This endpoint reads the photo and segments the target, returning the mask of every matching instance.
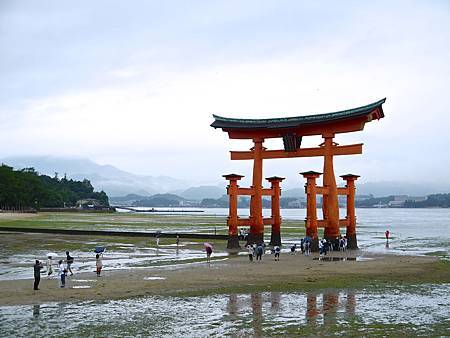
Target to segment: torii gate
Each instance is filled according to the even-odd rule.
[[[317,241],[317,226],[324,226],[324,237],[334,242],[340,234],[340,225],[347,225],[347,234],[349,247],[357,248],[355,226],[354,197],[354,182],[358,176],[354,175],[347,175],[343,177],[347,182],[347,188],[337,188],[333,164],[333,157],[337,155],[345,155],[362,154],[362,143],[341,146],[333,141],[336,134],[363,130],[365,123],[385,117],[382,106],[386,98],[362,107],[330,113],[284,118],[262,119],[241,119],[229,118],[213,115],[215,121],[210,125],[215,128],[219,128],[228,133],[230,139],[251,139],[255,145],[248,151],[231,151],[231,160],[253,160],[253,169],[252,186],[248,188],[238,188],[237,181],[244,176],[232,174],[224,176],[229,182],[228,193],[230,197],[230,212],[228,220],[229,232],[228,248],[238,248],[237,226],[250,225],[250,231],[248,243],[259,243],[263,241],[264,231],[264,224],[272,224],[272,245],[281,245],[279,207],[279,199],[281,178],[272,179],[272,187],[264,190],[262,184],[263,174],[263,159],[323,156],[324,160],[323,173],[323,187],[315,187],[315,180],[321,173],[310,172],[302,173],[308,181],[306,188],[308,198],[307,218],[305,224],[307,231],[313,238],[313,249]],[[251,195],[250,218],[241,220],[237,215],[237,195]],[[301,148],[302,137],[318,135],[323,137],[324,141],[319,147],[309,148]],[[348,211],[346,220],[339,220],[338,194],[347,195],[348,205]],[[264,140],[270,138],[282,138],[284,146],[283,150],[268,150],[263,147]],[[272,196],[272,217],[264,219],[262,213],[262,199],[264,195]],[[323,221],[317,221],[315,202],[315,193],[323,195],[322,207],[323,211]],[[275,210],[278,199],[278,212]]]

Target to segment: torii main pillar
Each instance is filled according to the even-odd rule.
[[[254,146],[251,150],[253,151],[253,173],[251,190],[253,188],[253,194],[251,195],[250,206],[250,219],[251,225],[248,240],[249,243],[262,243],[264,240],[264,227],[262,211],[262,203],[263,189],[262,185],[263,171],[263,162],[262,153],[264,149],[263,144],[264,139],[260,138],[253,138]]]
[[[338,195],[336,182],[333,163],[333,146],[338,145],[332,141],[335,134],[324,134],[324,143],[321,145],[324,149],[324,159],[323,182],[323,187],[327,190],[327,194],[323,194],[322,210],[323,208],[323,216],[325,223],[324,237],[328,240],[334,242],[340,234],[339,227],[339,214]]]

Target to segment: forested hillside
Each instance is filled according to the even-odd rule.
[[[3,164],[0,167],[0,208],[5,209],[17,208],[18,209],[50,207],[70,207],[75,206],[77,201],[83,199],[94,199],[98,200],[105,206],[109,206],[108,197],[105,192],[94,192],[94,189],[89,180],[78,181],[65,178],[60,179],[56,176],[52,177],[45,175],[41,175],[32,168],[28,168],[20,170],[15,170],[11,167]]]

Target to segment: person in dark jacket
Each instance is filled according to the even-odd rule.
[[[70,272],[71,277],[73,274],[71,267],[74,261],[74,259],[71,255],[70,257],[69,251],[66,251],[66,260],[67,268],[68,272]]]
[[[39,287],[40,279],[40,271],[43,267],[42,263],[38,260],[35,260],[34,271],[34,290],[39,290],[38,285]]]

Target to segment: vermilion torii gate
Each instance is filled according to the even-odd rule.
[[[354,197],[355,191],[354,182],[358,176],[354,175],[344,175],[343,179],[347,182],[346,188],[337,188],[333,164],[333,157],[337,155],[350,155],[362,153],[362,143],[341,146],[333,141],[336,134],[363,130],[365,123],[384,117],[382,106],[385,98],[372,104],[352,109],[330,113],[285,118],[263,119],[239,119],[229,118],[213,115],[215,121],[210,125],[215,128],[219,128],[228,133],[230,139],[251,139],[255,145],[248,151],[231,151],[231,160],[253,160],[253,169],[252,186],[248,188],[240,188],[237,183],[243,176],[233,174],[223,176],[229,181],[228,192],[230,200],[230,213],[228,218],[229,234],[228,248],[239,248],[237,231],[238,226],[250,225],[250,232],[247,243],[259,243],[263,241],[264,231],[264,225],[272,225],[271,245],[281,245],[280,227],[281,221],[279,208],[280,184],[283,178],[277,177],[268,178],[272,186],[268,189],[263,189],[263,159],[323,156],[324,160],[323,173],[323,186],[317,187],[315,181],[322,173],[308,172],[302,173],[307,180],[306,191],[308,197],[307,204],[306,232],[313,238],[313,249],[317,241],[317,227],[324,227],[324,237],[334,242],[340,234],[340,226],[346,226],[349,248],[357,248],[355,227],[356,221],[354,207]],[[237,214],[237,195],[251,195],[250,208],[250,217],[246,219],[239,218]],[[313,136],[318,135],[323,137],[324,141],[319,147],[309,148],[302,148],[301,144],[303,136]],[[285,149],[277,150],[268,150],[263,147],[264,140],[270,138],[282,138]],[[262,196],[272,196],[272,217],[263,219],[262,210]],[[338,195],[347,195],[347,218],[340,221],[339,216]],[[323,195],[322,205],[323,213],[323,220],[317,220],[316,209],[316,194]]]

